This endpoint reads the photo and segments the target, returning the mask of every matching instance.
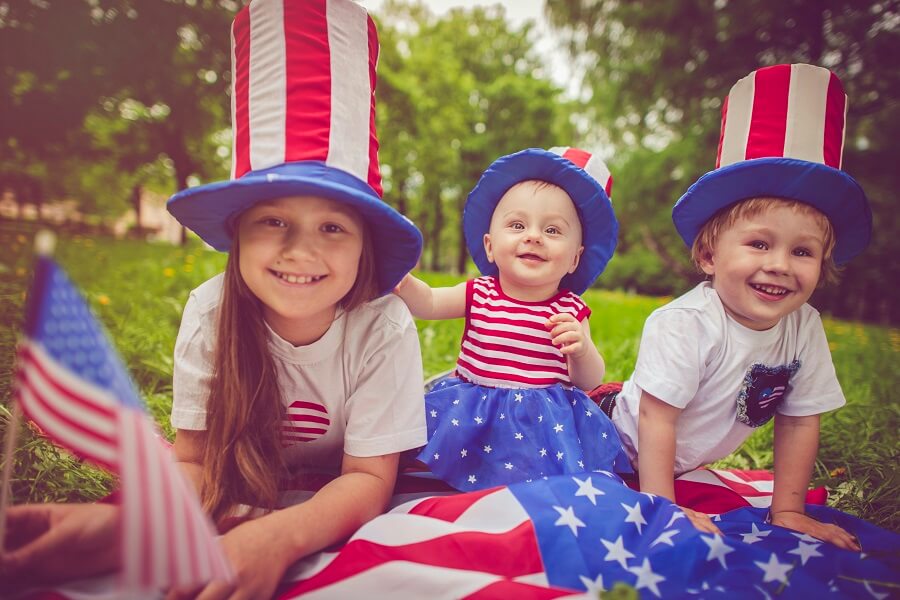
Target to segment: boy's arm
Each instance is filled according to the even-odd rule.
[[[676,444],[676,426],[682,410],[671,405],[646,392],[642,392],[640,402],[638,426],[638,468],[640,488],[641,492],[659,495],[675,503],[674,482],[674,464]],[[685,507],[680,507],[691,522],[698,530],[709,533],[721,534],[720,530],[714,525],[708,515]]]
[[[802,532],[845,549],[861,550],[854,537],[839,526],[819,522],[805,514],[805,499],[817,453],[819,436],[819,415],[795,416],[776,414],[774,432],[774,465],[775,477],[773,498],[770,510],[770,519],[773,524]]]
[[[466,281],[452,287],[432,288],[426,283],[408,273],[393,291],[407,304],[410,311],[415,318],[430,320],[435,320],[459,318],[465,316],[466,290]]]

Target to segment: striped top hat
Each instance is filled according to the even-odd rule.
[[[872,226],[871,212],[864,192],[854,179],[841,170],[847,108],[847,99],[840,80],[827,69],[805,64],[792,64],[762,68],[741,79],[731,89],[723,105],[721,133],[715,170],[706,174],[690,187],[673,208],[673,220],[682,239],[690,247],[703,225],[718,211],[742,200],[757,197],[774,197],[799,201],[812,205],[828,217],[834,229],[836,241],[833,254],[836,264],[845,263],[862,251],[870,242]]]
[[[483,275],[497,276],[497,267],[487,259],[483,241],[484,234],[488,233],[495,208],[506,191],[518,183],[529,180],[545,181],[560,187],[570,196],[580,217],[584,250],[577,269],[560,280],[560,287],[581,295],[602,272],[614,252],[617,241],[618,224],[611,203],[612,178],[609,170],[601,159],[584,150],[566,147],[555,147],[548,150],[531,148],[501,157],[489,166],[467,198],[463,216],[463,227],[468,249],[476,265]]]
[[[287,196],[311,195],[345,203],[355,208],[368,223],[377,257],[377,276],[380,293],[388,293],[417,262],[422,246],[422,235],[411,222],[383,201],[375,124],[375,68],[378,52],[377,30],[365,9],[350,0],[254,0],[237,14],[232,27],[232,93],[233,161],[231,180],[186,189],[170,198],[167,208],[178,220],[219,251],[229,250],[236,216],[259,202]]]

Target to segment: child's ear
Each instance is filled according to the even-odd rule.
[[[577,268],[580,262],[580,258],[582,255],[584,250],[584,246],[580,246],[576,253],[574,258],[573,263],[568,271],[571,275]]]
[[[483,243],[487,259],[491,263],[495,262],[492,255],[492,247],[491,243],[490,234],[486,233],[483,238]]]
[[[714,260],[712,252],[707,248],[702,248],[698,254],[698,263],[702,271],[709,276],[713,276],[715,271]]]

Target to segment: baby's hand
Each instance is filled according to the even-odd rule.
[[[781,511],[774,513],[770,513],[770,520],[771,524],[794,530],[833,544],[843,549],[861,551],[857,538],[839,526],[820,522],[803,513],[791,511]]]
[[[392,292],[399,295],[405,285],[409,282],[412,277],[411,273],[407,273],[393,289]]]
[[[722,535],[721,531],[716,526],[711,519],[706,513],[699,512],[689,508],[680,506],[677,508],[680,508],[693,526],[702,532],[714,534],[718,535]]]
[[[583,355],[587,349],[584,332],[580,322],[572,315],[568,313],[559,313],[550,317],[545,323],[545,327],[549,329],[553,344],[558,347],[563,355],[571,355],[574,359]]]

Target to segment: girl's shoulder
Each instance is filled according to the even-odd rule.
[[[410,329],[415,329],[415,322],[406,304],[397,296],[393,294],[388,294],[358,306],[347,314],[349,328],[371,330],[372,328],[399,331]]]

